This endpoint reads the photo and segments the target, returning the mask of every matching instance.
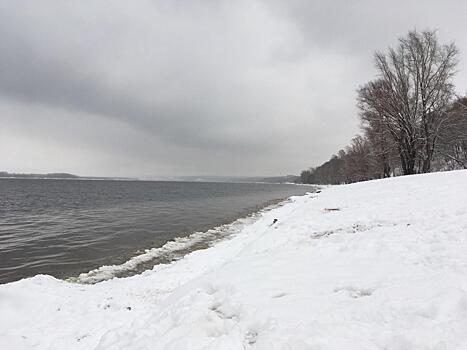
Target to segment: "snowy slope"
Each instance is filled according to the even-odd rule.
[[[394,350],[419,349],[467,349],[467,171],[452,172],[402,177],[326,188],[320,193],[294,198],[284,206],[262,214],[255,222],[247,225],[234,237],[205,250],[197,251],[170,265],[160,266],[139,276],[102,282],[95,285],[80,285],[40,276],[0,286],[0,349],[165,349],[380,349]],[[280,221],[270,227],[274,217]]]

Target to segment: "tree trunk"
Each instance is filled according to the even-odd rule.
[[[402,167],[403,175],[408,175],[415,174],[416,154],[416,150],[410,142],[404,142],[404,143],[403,147],[399,147],[399,153]]]

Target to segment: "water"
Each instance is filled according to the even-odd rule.
[[[192,250],[206,247],[214,240],[222,238],[234,231],[236,225],[226,225],[259,209],[264,206],[292,195],[300,195],[310,191],[309,187],[290,185],[232,183],[158,182],[150,181],[94,181],[72,180],[8,179],[0,179],[0,284],[39,274],[49,274],[59,278],[73,278],[84,272],[106,265],[121,265],[109,274],[98,277],[96,281],[111,277],[131,275],[152,267],[158,263],[172,260]]]

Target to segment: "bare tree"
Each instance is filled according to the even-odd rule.
[[[435,31],[425,31],[420,33],[416,31],[411,31],[406,38],[401,39],[401,45],[407,56],[407,66],[413,86],[414,103],[419,116],[420,130],[420,137],[422,144],[422,172],[430,172],[431,164],[441,129],[446,126],[447,117],[446,110],[454,97],[454,87],[452,81],[457,63],[458,50],[453,43],[441,45],[438,41]]]
[[[364,124],[373,126],[381,121],[386,132],[390,134],[398,151],[403,174],[413,174],[415,170],[417,151],[419,147],[416,118],[416,114],[411,109],[410,103],[402,83],[396,86],[395,79],[392,78],[387,81],[380,79],[370,82],[358,90],[358,105],[361,111],[360,115]]]
[[[433,170],[467,168],[467,96],[453,102],[454,94],[453,78],[457,62],[458,50],[454,44],[440,44],[435,31],[418,32],[414,30],[409,32],[406,37],[400,38],[397,46],[385,52],[375,52],[375,63],[379,76],[359,89],[357,103],[360,110],[361,126],[364,134],[356,136],[346,148],[318,167],[302,172],[302,180],[333,184],[353,182],[402,174],[406,175],[418,172],[428,172]]]
[[[445,125],[441,130],[439,137],[439,142],[440,146],[438,152],[441,157],[444,158],[445,168],[450,169],[456,169],[460,168],[467,169],[467,96],[462,98],[458,98],[447,111],[445,115],[446,120]]]
[[[371,179],[370,168],[370,147],[369,142],[365,138],[360,135],[356,135],[352,140],[349,146],[347,146],[345,155],[344,160],[344,171],[348,179],[348,182],[352,182],[365,181]]]
[[[380,113],[366,111],[361,114],[362,125],[361,126],[365,138],[369,144],[370,152],[370,171],[373,178],[379,178],[391,176],[397,163],[395,156],[396,145],[388,129],[385,125],[384,119]]]
[[[375,56],[375,62],[379,75],[378,79],[367,84],[359,90],[358,104],[363,116],[376,116],[381,119],[396,143],[404,175],[416,173],[417,159],[422,159],[421,171],[425,172],[430,171],[431,164],[439,134],[445,120],[444,112],[453,97],[453,91],[452,78],[455,72],[457,49],[454,44],[439,45],[435,31],[425,31],[421,33],[412,30],[406,37],[399,40],[399,45],[394,49],[390,47],[387,53],[377,52]]]

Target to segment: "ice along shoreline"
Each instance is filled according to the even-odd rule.
[[[145,249],[142,253],[134,255],[123,263],[115,265],[104,265],[90,271],[81,273],[77,276],[68,277],[65,280],[72,283],[93,284],[112,279],[130,277],[151,270],[158,265],[170,264],[178,260],[182,259],[187,255],[195,251],[213,247],[222,240],[227,240],[236,236],[246,225],[250,225],[256,221],[262,214],[280,207],[290,202],[290,197],[285,199],[279,199],[270,201],[250,212],[246,215],[238,218],[232,222],[220,225],[204,231],[197,231],[185,236],[180,236],[168,241],[162,246]],[[320,187],[316,186],[309,186],[312,191],[306,193],[305,196],[314,192]]]

